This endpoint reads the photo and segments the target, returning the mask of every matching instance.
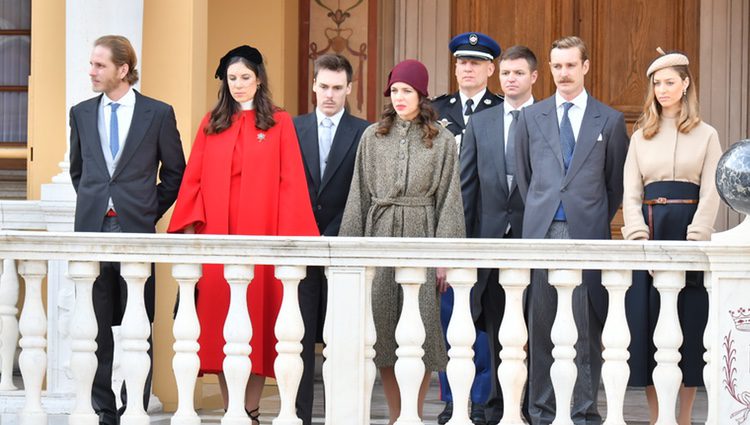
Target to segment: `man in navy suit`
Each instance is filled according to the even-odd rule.
[[[467,125],[460,156],[461,182],[467,233],[469,238],[521,238],[524,205],[515,180],[515,169],[516,159],[514,141],[515,128],[521,109],[534,103],[532,88],[537,78],[537,59],[533,52],[525,46],[513,46],[502,53],[499,62],[499,79],[505,96],[503,104],[473,114]],[[498,334],[505,308],[505,294],[498,282],[498,269],[479,269],[477,282],[472,292],[472,311],[478,329],[486,332],[491,356],[491,393],[485,409],[487,423],[491,425],[497,424],[503,416],[503,398],[496,371],[499,365],[500,346],[498,340]]]
[[[96,39],[91,57],[89,74],[94,91],[103,94],[78,104],[70,109],[70,175],[77,194],[74,230],[86,232],[117,232],[154,233],[157,222],[175,201],[185,166],[185,160],[172,106],[140,94],[131,87],[138,81],[135,51],[126,37],[110,35]],[[111,389],[113,345],[112,327],[121,323],[126,304],[126,284],[120,275],[119,263],[102,262],[100,274],[93,287],[93,299],[98,328],[96,356],[98,363],[92,390],[92,403],[101,424],[115,425],[119,423],[114,394]],[[144,296],[148,318],[154,321],[154,280],[152,275],[146,283]],[[150,370],[144,390],[144,406],[148,405],[151,376]],[[126,403],[124,388],[121,400]]]
[[[557,90],[553,96],[523,109],[518,122],[516,141],[517,155],[516,176],[518,188],[525,202],[523,238],[580,239],[610,239],[610,223],[621,203],[623,194],[623,168],[628,146],[628,138],[623,114],[601,103],[587,93],[583,82],[590,66],[586,44],[579,37],[571,36],[554,41],[550,54],[550,67]],[[583,283],[573,293],[573,307],[578,336],[575,361],[578,372],[573,393],[572,418],[576,425],[599,425],[602,421],[597,409],[597,397],[602,365],[602,348],[601,335],[607,311],[607,295],[601,284],[600,271],[583,271]],[[556,416],[555,396],[550,377],[550,368],[554,360],[550,332],[556,315],[557,291],[549,284],[546,270],[534,270],[527,296],[527,312],[529,332],[529,413],[533,424],[550,424]]]
[[[322,236],[337,236],[350,187],[358,145],[362,134],[369,123],[348,113],[345,108],[347,96],[351,93],[353,70],[348,60],[343,55],[327,54],[317,58],[314,64],[313,90],[316,96],[316,111],[293,118],[299,142],[304,164],[310,198],[317,225]],[[322,328],[325,317],[327,297],[327,282],[323,267],[308,267],[308,274],[299,287],[300,310],[305,327],[302,356],[304,369],[296,401],[297,413],[305,425],[311,425],[315,360],[315,342],[322,342]]]

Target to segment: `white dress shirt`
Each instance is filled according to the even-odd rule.
[[[475,111],[477,106],[482,100],[486,92],[486,87],[470,98],[473,100],[472,111]],[[462,115],[464,112],[466,107],[466,103],[469,98],[459,91],[459,94],[461,103],[461,107]],[[463,115],[465,125],[468,121],[469,115]]]
[[[318,132],[319,154],[319,159],[321,166],[321,172],[320,176],[322,180],[323,175],[324,165],[327,163],[328,155],[323,159],[323,152],[330,154],[330,152],[335,135],[344,112],[343,108],[338,112],[332,116],[327,116],[316,107],[316,119]],[[324,139],[322,122],[325,118],[329,118],[333,124],[331,128],[331,137],[330,141],[331,145],[326,148],[328,149],[321,149],[321,144]]]
[[[135,92],[131,86],[123,97],[116,101],[112,101],[106,94],[103,94],[98,108],[98,130],[100,138],[100,143],[110,177],[114,174],[125,147],[133,116],[136,100]],[[113,159],[110,148],[110,127],[112,103],[117,103],[120,105],[116,111],[118,123],[118,134],[119,148],[115,157]],[[108,209],[115,209],[111,197],[108,201]]]
[[[587,104],[588,96],[585,89],[576,97],[570,101],[574,105],[569,109],[568,114],[576,141],[577,141],[579,132]],[[561,121],[564,113],[564,108],[563,104],[568,101],[563,98],[560,94],[556,92],[555,97],[558,126],[559,127]]]

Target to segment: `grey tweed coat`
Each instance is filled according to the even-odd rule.
[[[422,130],[411,122],[397,119],[387,136],[376,135],[377,123],[365,129],[358,149],[354,173],[339,235],[344,236],[401,237],[430,237],[465,238],[465,229],[458,163],[454,136],[442,126],[430,149],[422,142]],[[395,331],[402,307],[402,291],[396,282],[394,268],[377,268],[372,289],[373,314],[377,335],[375,364],[378,368],[395,366],[397,344],[395,340]],[[439,297],[435,284],[435,270],[428,270],[426,285],[421,286],[419,296],[420,312],[426,331],[424,363],[427,371],[443,370],[448,361],[439,318]]]

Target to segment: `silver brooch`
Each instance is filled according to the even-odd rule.
[[[258,143],[259,142],[263,142],[266,136],[265,133],[259,133],[257,136]]]
[[[454,104],[456,101],[456,99],[455,98],[451,98],[449,102],[450,104]]]
[[[448,128],[446,127],[450,125],[453,123],[444,118],[437,122],[444,128]]]
[[[484,99],[484,104],[489,105],[491,104],[491,100],[489,99]]]

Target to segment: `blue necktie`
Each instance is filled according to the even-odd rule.
[[[521,110],[511,110],[510,113],[512,117],[508,132],[508,137],[506,141],[505,148],[505,166],[506,174],[513,176],[515,173],[515,150],[514,141],[516,130],[517,121]]]
[[[110,148],[113,160],[115,158],[119,150],[119,129],[118,120],[116,112],[120,105],[120,104],[112,102],[110,105],[111,109],[110,128]]]
[[[327,160],[329,155],[332,144],[332,128],[334,124],[329,117],[326,117],[322,120],[321,125],[322,129],[321,133],[321,137],[319,141],[320,171],[321,180],[324,173],[327,164]]]
[[[575,137],[569,117],[569,110],[574,104],[570,102],[563,103],[564,111],[560,124],[560,139],[565,170],[567,172],[572,158],[575,146]]]
[[[560,124],[560,138],[562,154],[565,171],[567,173],[573,154],[575,146],[575,139],[568,113],[573,104],[570,102],[563,103],[564,111]],[[566,214],[565,214],[562,202],[559,205],[554,217],[554,221],[566,221]]]

